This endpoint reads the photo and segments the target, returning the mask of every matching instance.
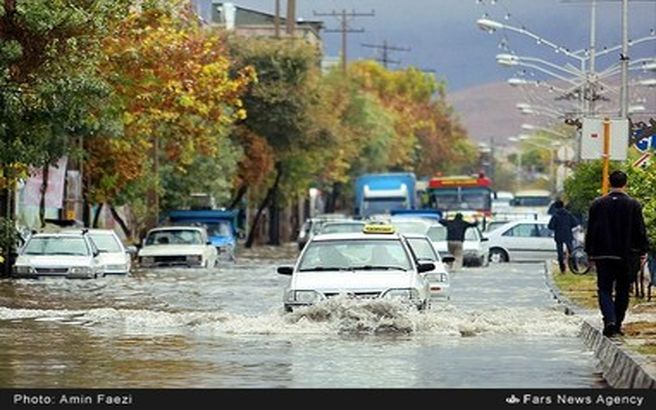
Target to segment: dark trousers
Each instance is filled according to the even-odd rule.
[[[573,242],[570,238],[569,240],[556,240],[556,244],[558,260],[559,265],[561,273],[565,273],[567,265],[565,259],[564,250],[564,246],[566,246],[569,253],[571,255],[573,248]]]
[[[619,327],[624,319],[629,301],[629,294],[631,281],[630,276],[630,264],[623,260],[600,259],[595,261],[597,273],[598,302],[603,317],[604,325],[610,324],[614,324]],[[614,300],[613,297],[613,287],[615,291]]]

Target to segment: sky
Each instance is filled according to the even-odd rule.
[[[351,27],[357,29],[363,28],[366,32],[349,34],[348,59],[376,58],[376,50],[362,47],[361,43],[380,44],[385,41],[392,45],[412,49],[407,52],[391,52],[391,58],[401,60],[401,64],[390,67],[405,67],[410,65],[427,70],[434,70],[438,79],[445,80],[449,93],[495,81],[503,81],[512,76],[512,71],[496,64],[495,55],[511,51],[519,55],[539,58],[561,65],[574,61],[566,59],[549,48],[524,35],[502,30],[491,34],[478,28],[475,21],[484,16],[515,27],[522,27],[560,46],[573,50],[587,48],[589,44],[591,2],[582,0],[297,0],[297,17],[309,20],[324,20],[327,29],[339,28],[339,19],[332,17],[315,17],[312,12],[328,13],[341,10],[376,13],[374,17],[359,17],[350,22]],[[621,2],[614,0],[599,0],[597,16],[597,50],[618,45],[621,41]],[[650,30],[656,28],[656,0],[631,0],[629,10],[629,37],[634,39],[650,35]],[[323,33],[325,54],[331,56],[338,56],[342,37],[338,33]],[[233,0],[236,5],[273,13],[275,0]],[[656,56],[656,41],[650,41],[632,48],[630,58]],[[619,53],[610,53],[597,61],[600,70],[618,61]],[[280,0],[283,13],[286,9],[286,0]],[[212,0],[195,0],[208,5]],[[505,40],[506,48],[502,48]]]

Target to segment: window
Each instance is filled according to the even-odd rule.
[[[424,260],[429,261],[438,261],[438,256],[429,240],[420,238],[409,238],[408,242],[418,261]]]
[[[356,270],[361,269],[366,270],[367,267],[392,267],[405,270],[409,270],[411,266],[407,253],[400,240],[391,239],[389,240],[363,240],[323,241],[311,242],[304,255],[300,265],[300,271],[337,270],[341,269]]]
[[[539,233],[535,224],[525,223],[527,224],[519,224],[510,229],[503,234],[503,236],[522,237],[540,237]]]
[[[117,240],[113,235],[109,234],[90,234],[89,236],[98,249],[102,252],[122,252],[121,247]]]
[[[29,241],[24,250],[24,254],[29,255],[70,255],[85,256],[89,255],[89,249],[85,240],[83,237],[60,237],[54,236],[52,237],[34,237]]]

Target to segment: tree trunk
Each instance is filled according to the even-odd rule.
[[[45,221],[46,195],[48,187],[49,173],[49,164],[45,164],[42,171],[42,176],[41,195],[39,209],[39,217],[41,228],[45,228]]]
[[[227,208],[230,209],[234,209],[241,201],[246,193],[248,189],[248,188],[247,184],[242,184],[237,191],[233,200],[232,200],[230,204]]]
[[[113,205],[109,204],[109,209],[112,216],[117,223],[118,223],[122,230],[126,238],[132,238],[132,235],[127,225],[123,219],[120,216],[116,210]]]
[[[100,216],[101,215],[104,204],[105,203],[100,203],[94,213],[93,221],[92,226],[94,228],[98,228],[98,224]]]
[[[275,168],[277,173],[275,178],[274,183],[268,190],[266,196],[260,205],[257,211],[250,228],[248,237],[245,244],[245,248],[251,248],[253,244],[255,238],[255,234],[263,211],[267,207],[278,188],[279,183],[282,175],[282,171],[280,163],[277,163]]]

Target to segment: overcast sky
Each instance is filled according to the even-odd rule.
[[[574,50],[586,48],[589,42],[590,14],[590,3],[579,0],[297,0],[298,18],[325,20],[326,28],[339,28],[339,20],[332,17],[314,17],[312,11],[323,12],[340,11],[344,9],[365,12],[375,11],[375,17],[360,17],[351,22],[351,28],[365,28],[365,33],[354,33],[349,36],[349,60],[376,56],[376,50],[362,47],[361,43],[379,44],[386,40],[393,45],[412,48],[410,52],[392,52],[391,58],[403,61],[401,66],[411,65],[436,71],[438,78],[446,80],[449,92],[493,81],[503,81],[513,74],[495,63],[495,55],[504,51],[498,47],[504,33],[489,34],[479,29],[474,22],[486,13],[490,18],[518,27],[523,27],[559,45]],[[600,0],[598,8],[598,50],[620,44],[620,1]],[[636,0],[630,2],[629,26],[631,39],[647,36],[656,25],[656,0]],[[524,35],[509,32],[505,35],[508,46],[520,55],[538,57],[561,65],[572,60],[558,60],[559,55]],[[273,13],[275,0],[240,0],[232,2],[237,5]],[[326,55],[339,55],[340,39],[339,33],[323,33]],[[634,58],[656,55],[656,40],[635,47],[630,56]],[[611,53],[597,63],[601,70],[617,61],[618,53]],[[283,14],[286,9],[286,0],[281,0]],[[196,0],[207,4],[213,0]]]

